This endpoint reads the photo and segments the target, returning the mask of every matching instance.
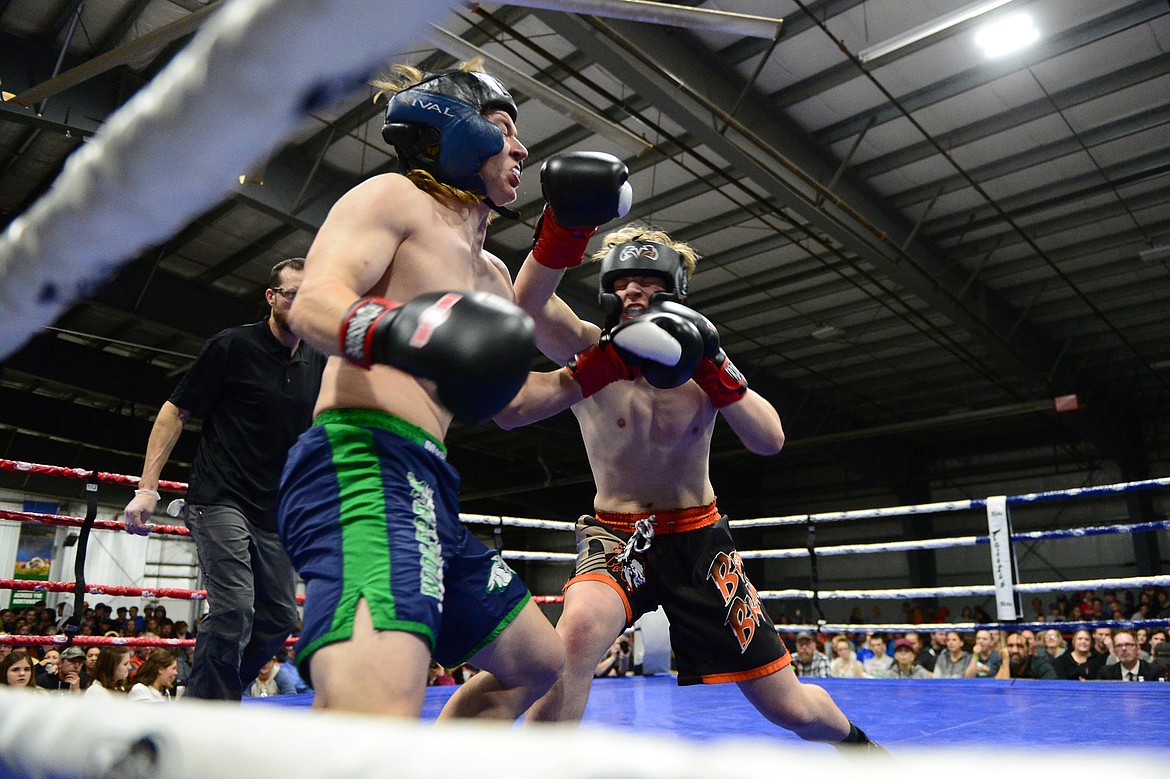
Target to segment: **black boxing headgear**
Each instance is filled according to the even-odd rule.
[[[666,289],[653,295],[651,301],[662,299],[684,303],[687,296],[687,278],[686,267],[678,252],[666,245],[655,241],[637,240],[622,243],[612,248],[602,260],[599,278],[599,300],[606,318],[606,327],[615,326],[621,313],[621,303],[614,291],[614,284],[617,278],[628,276],[654,276],[662,279]]]
[[[421,169],[431,174],[440,182],[479,194],[487,194],[480,174],[481,163],[503,150],[505,142],[504,134],[497,125],[482,116],[492,110],[503,110],[516,121],[518,113],[514,99],[497,79],[485,73],[454,70],[428,74],[422,81],[395,94],[389,102],[382,134],[386,142],[394,146],[402,170]]]

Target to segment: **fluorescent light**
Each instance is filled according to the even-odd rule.
[[[830,324],[826,324],[818,327],[811,332],[811,337],[818,340],[832,340],[844,335],[844,331],[836,326]]]
[[[1005,5],[1012,0],[984,0],[964,7],[907,31],[884,42],[862,50],[858,55],[858,59],[863,63],[879,58],[973,18]]]
[[[1022,13],[1015,13],[984,26],[975,34],[975,43],[981,47],[988,58],[997,58],[1019,50],[1039,40],[1040,33],[1034,26],[1030,15]]]
[[[1170,257],[1170,245],[1161,245],[1144,250],[1139,253],[1139,259],[1143,262],[1153,262]]]

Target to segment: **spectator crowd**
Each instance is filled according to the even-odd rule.
[[[1051,679],[1133,681],[1170,681],[1170,644],[1167,627],[1064,629],[1063,622],[1170,620],[1170,596],[1163,587],[1147,587],[1138,592],[1118,590],[1061,594],[1045,608],[1040,598],[1033,599],[1028,624],[1052,624],[1045,630],[909,631],[889,632],[862,630],[828,635],[806,631],[785,632],[786,618],[777,620],[799,676],[813,678]],[[180,696],[191,668],[191,647],[71,646],[61,649],[54,645],[19,647],[0,643],[0,684],[31,689],[94,695],[126,694],[130,700],[161,702]],[[82,636],[193,639],[199,625],[170,619],[161,604],[112,608],[100,602],[84,611],[76,632]],[[41,604],[32,607],[0,610],[0,635],[54,636],[64,634],[69,617],[64,603],[54,609]],[[310,691],[284,650],[263,666],[258,678],[243,692],[247,698]],[[632,639],[621,635],[598,665],[596,676],[624,676],[639,670],[632,662]],[[477,671],[466,665],[450,670],[432,663],[428,685],[460,685]],[[911,625],[924,621],[924,610],[912,601],[903,605]],[[963,608],[962,619],[981,623],[993,621],[977,607]],[[933,617],[941,623],[948,615],[945,609],[935,609]],[[860,610],[855,610],[850,622],[860,624]]]

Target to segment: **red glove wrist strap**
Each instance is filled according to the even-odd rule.
[[[731,361],[725,357],[722,364],[716,364],[711,358],[705,357],[700,363],[692,378],[707,394],[716,408],[722,408],[741,400],[746,393],[748,383]]]
[[[551,210],[546,207],[538,223],[534,238],[532,253],[537,262],[546,267],[559,270],[577,266],[582,262],[589,239],[597,232],[597,227],[564,228],[557,222]]]
[[[638,371],[628,366],[611,350],[601,348],[597,343],[573,356],[567,366],[571,376],[581,386],[583,399],[589,397],[615,381],[637,378]]]
[[[339,334],[339,345],[342,355],[351,362],[368,370],[372,364],[371,353],[372,340],[378,322],[389,312],[401,305],[379,297],[366,297],[358,300],[350,307],[343,319]]]

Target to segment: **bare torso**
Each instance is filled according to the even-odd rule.
[[[448,206],[417,190],[401,176],[381,176],[360,186],[369,188],[363,195],[370,198],[396,197],[401,202],[387,215],[397,221],[402,237],[385,272],[364,294],[404,303],[423,293],[443,290],[487,291],[513,301],[511,282],[503,262],[482,250],[483,228],[477,228],[480,218],[472,208]],[[420,427],[440,439],[444,437],[452,416],[437,400],[433,383],[386,365],[373,365],[368,371],[336,356],[330,358],[324,373],[315,413],[334,408],[367,408],[389,412]]]
[[[693,381],[673,390],[657,390],[643,379],[615,382],[572,408],[578,419],[596,484],[595,510],[627,513],[672,509],[706,505],[715,498],[708,471],[709,452],[716,411],[700,388]]]

